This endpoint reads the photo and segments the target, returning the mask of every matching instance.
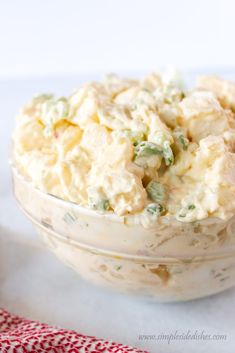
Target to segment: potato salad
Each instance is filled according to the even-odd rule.
[[[14,159],[20,172],[30,180],[33,185],[44,192],[103,213],[108,212],[121,216],[140,214],[150,221],[156,221],[159,217],[172,216],[180,222],[191,222],[211,217],[215,217],[226,220],[235,215],[235,84],[213,76],[200,76],[194,88],[186,90],[177,76],[152,74],[142,80],[122,79],[114,75],[107,76],[103,82],[92,82],[85,84],[68,97],[56,97],[50,93],[36,96],[22,108],[17,118],[17,125],[14,135]]]

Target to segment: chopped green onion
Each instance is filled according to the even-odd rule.
[[[101,211],[105,211],[109,209],[110,205],[108,200],[107,199],[103,199],[95,200],[90,199],[89,202],[90,206],[95,210]]]
[[[146,88],[142,88],[142,90],[148,93],[152,93],[151,90],[150,90]]]
[[[179,217],[182,218],[186,217],[186,216],[189,210],[190,211],[191,211],[195,209],[197,207],[193,204],[189,204],[188,206],[181,209],[179,213]]]
[[[138,160],[142,158],[147,158],[149,157],[158,155],[164,158],[165,162],[167,166],[172,165],[174,162],[174,157],[169,141],[165,141],[163,145],[163,147],[157,144],[148,141],[144,141],[137,144],[138,145],[134,144],[135,147],[134,160],[138,165]]]
[[[182,144],[183,150],[187,150],[189,144],[189,140],[185,137],[182,135],[180,135],[179,138],[179,142]]]
[[[180,144],[182,146],[183,150],[187,150],[188,149],[189,141],[187,137],[185,137],[181,129],[176,129],[178,130],[175,130],[174,134],[176,138]]]
[[[146,208],[147,209],[145,209],[148,214],[152,216],[157,216],[161,214],[165,209],[164,208],[161,204],[157,203],[151,203],[153,204],[149,204]]]
[[[170,145],[169,141],[165,141],[163,149],[163,155],[165,162],[167,166],[172,165],[174,162],[174,156],[171,148]]]
[[[165,201],[166,197],[166,189],[163,184],[160,183],[156,181],[151,181],[148,185],[147,184],[146,191],[150,199],[157,203],[161,204]]]
[[[57,110],[58,114],[62,115],[59,117],[63,118],[67,117],[69,114],[69,107],[70,109],[68,101],[65,97],[62,97],[57,100]]]
[[[120,265],[116,267],[117,272],[118,271],[123,267]]]
[[[158,145],[151,142],[145,141],[141,142],[135,147],[135,158],[143,157],[147,157],[155,155],[162,155],[162,150],[161,146]]]
[[[68,100],[64,97],[58,98],[60,99],[55,99],[52,97],[41,102],[40,113],[42,122],[45,124],[45,135],[49,135],[52,134],[54,127],[55,124],[62,119],[69,118],[70,106]]]

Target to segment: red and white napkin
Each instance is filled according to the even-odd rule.
[[[59,328],[22,318],[11,314],[0,308],[0,352],[3,353],[102,353],[148,353],[148,352],[128,346],[105,340],[77,333],[73,331]]]

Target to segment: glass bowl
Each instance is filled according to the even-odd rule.
[[[214,218],[210,218],[200,221],[189,223],[182,223],[169,216],[160,217],[151,227],[146,227],[143,216],[137,215],[120,217],[108,212],[102,214],[38,190],[12,164],[12,169],[14,193],[20,207],[25,214],[30,219],[46,245],[56,256],[86,279],[92,282],[123,292],[151,298],[161,302],[183,301],[203,297],[220,292],[235,285],[235,216],[227,221]]]

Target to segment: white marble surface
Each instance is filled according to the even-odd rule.
[[[234,352],[235,342],[235,288],[218,295],[204,299],[185,303],[169,304],[160,304],[143,301],[117,294],[112,293],[93,286],[83,280],[75,273],[66,267],[41,245],[32,227],[25,217],[18,209],[11,193],[11,183],[9,169],[7,162],[9,139],[18,107],[34,93],[44,90],[65,93],[78,85],[82,78],[48,78],[25,80],[10,80],[0,81],[0,107],[1,111],[0,146],[0,292],[0,306],[10,311],[35,319],[73,329],[83,333],[127,343],[150,351],[154,353],[178,353],[191,352],[200,353],[209,351],[230,353]],[[208,334],[227,334],[227,339],[222,341],[184,340],[176,340],[168,344],[166,340],[139,340],[139,334],[153,335],[174,333],[177,329],[181,333],[191,332],[204,330]]]

